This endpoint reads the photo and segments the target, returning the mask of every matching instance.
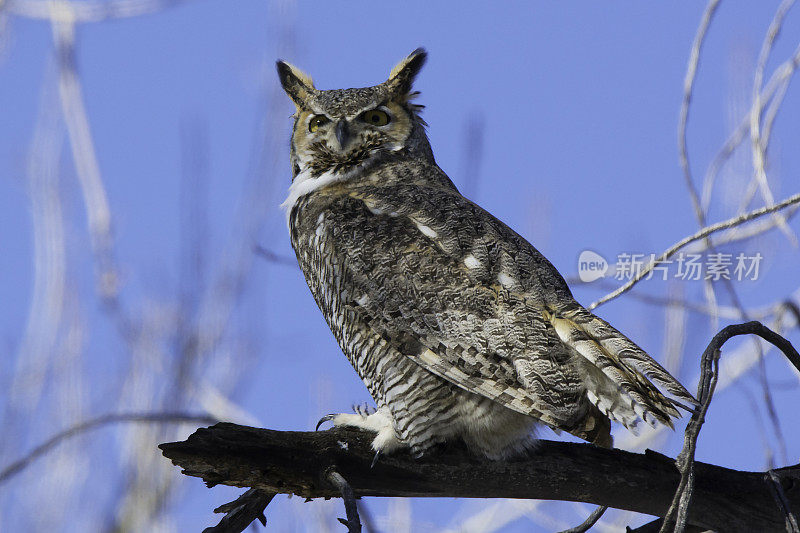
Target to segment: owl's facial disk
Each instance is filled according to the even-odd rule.
[[[299,175],[313,179],[325,174],[343,179],[351,171],[388,152],[400,150],[407,146],[416,122],[425,125],[418,114],[422,107],[408,103],[418,94],[411,92],[412,83],[425,62],[427,53],[420,47],[397,64],[390,72],[389,79],[379,85],[371,87],[323,91],[316,89],[310,76],[286,62],[278,61],[276,65],[281,85],[296,106],[295,123],[292,138],[292,165],[295,178]]]
[[[349,171],[368,162],[379,154],[402,149],[412,130],[412,123],[408,111],[402,106],[393,102],[386,102],[377,106],[371,106],[353,113],[345,115],[320,113],[309,110],[300,110],[293,134],[293,144],[300,172],[309,171],[315,176],[331,171],[338,174]]]

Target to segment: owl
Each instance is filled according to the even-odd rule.
[[[377,453],[406,448],[417,457],[439,443],[461,440],[476,455],[496,460],[518,454],[534,444],[537,427],[547,426],[602,446],[611,446],[611,419],[634,431],[638,422],[671,425],[680,407],[691,410],[696,401],[676,379],[627,337],[577,303],[559,272],[529,242],[481,207],[464,197],[435,161],[412,84],[426,59],[426,52],[419,48],[392,69],[386,82],[367,88],[317,90],[309,76],[287,62],[277,61],[279,80],[296,107],[290,153],[293,178],[284,204],[292,246],[309,287],[337,342],[367,387],[377,408],[325,416],[336,426],[352,426],[376,433],[371,445]]]

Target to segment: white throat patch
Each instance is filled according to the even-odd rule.
[[[301,197],[330,184],[348,178],[348,172],[340,174],[328,171],[315,178],[311,176],[310,169],[305,169],[298,174],[293,181],[288,190],[288,196],[280,206],[285,211],[287,227],[289,226],[290,215],[293,208]]]
[[[328,171],[320,175],[315,178],[311,176],[310,169],[304,168],[299,172],[288,189],[288,195],[280,207],[285,210],[287,226],[288,227],[292,209],[301,197],[314,191],[322,188],[330,184],[347,179],[360,170],[364,165],[363,163],[355,168],[342,173],[335,173]],[[385,145],[390,151],[394,152],[402,150],[403,146],[399,141]],[[307,162],[306,158],[300,157],[300,162],[304,167]]]

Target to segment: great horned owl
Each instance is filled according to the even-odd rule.
[[[425,62],[426,52],[419,48],[396,66],[384,83],[368,88],[316,90],[310,77],[285,61],[276,63],[282,86],[296,106],[290,154],[293,179],[284,207],[296,257],[317,303],[340,346],[375,399],[377,411],[325,416],[335,425],[357,426],[377,433],[371,446],[378,452],[407,447],[417,456],[438,442],[460,439],[474,452],[490,458],[506,457],[528,447],[537,425],[543,424],[600,445],[611,446],[610,419],[632,429],[640,421],[671,425],[671,418],[680,416],[676,407],[697,402],[677,380],[628,338],[576,302],[562,276],[531,244],[484,209],[462,196],[434,159],[411,84]],[[670,400],[649,381],[648,377],[676,398]]]

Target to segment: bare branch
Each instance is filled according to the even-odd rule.
[[[25,456],[4,468],[0,473],[0,485],[22,471],[34,461],[45,454],[63,441],[89,431],[109,424],[125,422],[150,423],[163,423],[170,424],[183,422],[204,423],[214,423],[217,419],[204,415],[194,415],[182,413],[128,413],[104,415],[73,426],[55,435],[35,448]]]
[[[641,280],[660,262],[667,260],[680,249],[693,242],[703,239],[716,232],[737,226],[792,205],[800,203],[800,192],[772,206],[767,206],[733,218],[705,227],[700,231],[677,242],[667,249],[654,261],[650,263],[628,282],[616,290],[589,305],[587,309],[591,310],[625,293]]]
[[[57,55],[59,78],[59,91],[64,119],[66,124],[76,171],[83,195],[92,246],[95,257],[98,291],[104,300],[113,300],[117,297],[118,283],[118,274],[113,255],[113,239],[111,231],[111,213],[97,158],[83,99],[81,85],[75,69],[75,27],[70,11],[65,11],[64,16],[57,21],[53,19],[52,26]]]
[[[334,470],[329,470],[326,477],[328,481],[332,483],[339,491],[344,502],[346,511],[346,519],[339,518],[338,520],[347,527],[349,533],[361,533],[361,525],[359,517],[355,495],[352,488],[341,474]]]
[[[63,140],[63,127],[58,116],[57,95],[45,85],[42,91],[39,109],[27,162],[27,176],[32,224],[33,258],[33,288],[28,308],[24,330],[15,359],[16,367],[9,391],[10,404],[23,412],[35,409],[44,387],[46,371],[57,345],[58,335],[63,319],[67,277],[66,270],[66,250],[62,200],[59,193],[59,172],[58,163],[61,156]],[[47,68],[46,78],[52,78],[52,68]]]
[[[700,402],[700,408],[694,412],[685,432],[684,446],[676,461],[681,477],[680,483],[663,523],[661,532],[666,533],[673,524],[675,533],[683,533],[689,513],[689,505],[693,497],[696,473],[694,457],[698,438],[714,393],[719,374],[718,369],[721,347],[732,337],[742,335],[757,335],[779,348],[794,366],[800,371],[800,355],[788,340],[756,321],[727,326],[714,337],[702,355],[701,364],[702,371],[697,396]]]
[[[795,321],[795,327],[800,327],[800,306],[792,300],[788,299],[782,303],[782,309],[790,313],[794,317]]]
[[[593,527],[596,522],[600,519],[608,508],[607,506],[599,506],[590,514],[584,522],[579,525],[575,527],[564,530],[560,533],[584,533]]]
[[[754,77],[753,102],[752,111],[750,117],[750,132],[753,156],[753,165],[756,179],[763,198],[767,206],[774,205],[774,197],[768,183],[766,173],[766,147],[761,137],[761,112],[763,108],[760,100],[764,71],[775,40],[781,29],[786,14],[796,0],[783,0],[779,6],[768,29],[767,34],[761,48]],[[797,243],[796,237],[781,214],[774,214],[777,224],[795,246]]]
[[[694,313],[709,315],[716,313],[719,318],[734,320],[741,318],[741,311],[734,306],[723,306],[711,307],[705,304],[678,297],[663,296],[633,291],[627,297],[649,305],[670,308],[681,308]],[[748,316],[754,320],[766,321],[782,311],[786,305],[785,300],[773,303],[746,309]],[[571,286],[578,285],[590,285],[608,290],[614,290],[614,285],[607,281],[598,280],[591,282],[583,282],[576,276],[566,278],[567,283]]]
[[[719,4],[719,0],[709,0],[703,15],[692,45],[689,62],[684,81],[684,90],[679,119],[678,134],[679,156],[682,170],[698,220],[704,220],[705,216],[701,206],[698,194],[692,178],[688,155],[688,150],[686,140],[686,134],[689,111],[693,88],[700,57],[700,53],[711,21]]]
[[[204,529],[203,533],[238,533],[244,531],[254,520],[258,520],[266,527],[266,519],[264,511],[275,495],[275,493],[254,489],[249,489],[235,500],[213,509],[215,513],[227,513],[217,525]]]
[[[297,260],[286,256],[280,255],[262,246],[258,245],[253,248],[254,252],[266,260],[273,263],[285,266],[289,266],[298,267]]]
[[[756,110],[752,106],[741,120],[712,161],[705,173],[703,191],[703,212],[707,210],[710,203],[715,180],[720,171],[739,145],[743,142],[750,128],[750,118]],[[782,88],[787,86],[800,64],[800,47],[798,47],[792,56],[778,67],[774,71],[762,92],[759,101],[764,104],[773,100],[777,93],[781,92]],[[771,124],[775,117],[769,118],[777,112],[777,107],[773,110],[766,113],[768,117],[765,121],[765,137],[767,123]],[[742,211],[746,210],[746,203],[741,207]]]
[[[718,6],[720,0],[709,0],[703,15],[691,49],[689,63],[684,83],[684,90],[678,125],[678,138],[679,160],[698,224],[702,227],[707,225],[705,213],[702,208],[699,196],[692,177],[686,142],[686,134],[689,109],[696,73],[698,67],[701,49],[711,21]],[[713,283],[709,280],[704,280],[704,292],[709,307],[713,310],[718,306],[717,299]],[[712,314],[712,324],[715,328],[716,313]],[[706,238],[706,244],[710,247],[710,240]]]
[[[687,250],[693,253],[699,253],[720,246],[731,243],[744,241],[763,234],[768,231],[776,227],[777,223],[774,219],[765,219],[753,223],[743,227],[736,226],[729,229],[720,236],[714,239],[710,239],[699,245],[690,246]],[[790,220],[797,214],[799,206],[794,204],[786,209],[785,219]]]
[[[765,114],[763,131],[761,135],[761,143],[766,153],[768,149],[773,125],[783,102],[787,90],[791,80],[791,76],[786,76],[779,85],[773,97],[770,101]],[[789,67],[792,73],[796,71],[798,60],[800,53],[800,46],[798,46],[790,60]],[[780,71],[780,67],[776,71],[776,73]]]
[[[485,127],[483,115],[475,113],[468,117],[467,123],[465,129],[465,134],[464,149],[462,157],[463,165],[462,173],[463,179],[463,194],[474,201],[478,195],[480,176],[480,170],[484,147]]]

